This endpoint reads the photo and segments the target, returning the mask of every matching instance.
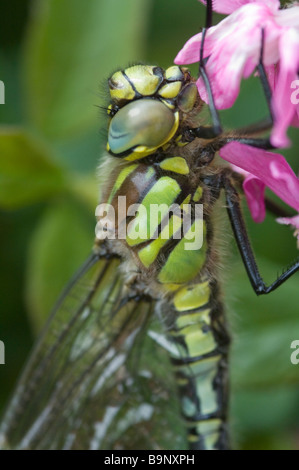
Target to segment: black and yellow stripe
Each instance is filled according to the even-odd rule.
[[[173,298],[174,315],[168,331],[171,339],[179,353],[172,358],[181,400],[182,414],[186,425],[189,444],[192,450],[202,450],[226,449],[228,445],[228,436],[226,424],[227,404],[227,362],[229,339],[224,322],[221,302],[217,301],[216,285],[209,280],[182,287],[175,294]]]

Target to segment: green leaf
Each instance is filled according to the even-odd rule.
[[[44,200],[64,189],[65,185],[62,169],[56,166],[45,148],[22,130],[1,128],[0,133],[0,206],[7,209],[11,209],[24,206],[31,203]]]
[[[33,328],[38,331],[44,323],[62,290],[90,253],[94,237],[94,230],[95,220],[93,212],[87,213],[85,208],[71,200],[61,200],[58,204],[48,209],[41,220],[31,241],[28,259],[26,295]]]
[[[98,109],[94,105],[99,103],[98,94],[99,83],[106,78],[118,67],[126,67],[129,61],[140,60],[145,36],[149,0],[90,0],[86,2],[79,0],[38,0],[33,4],[32,15],[29,25],[25,58],[25,70],[30,120],[43,132],[53,137],[61,137],[68,133],[83,132],[84,128],[98,121]]]

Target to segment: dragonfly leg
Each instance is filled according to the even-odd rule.
[[[230,142],[237,142],[257,148],[265,150],[272,150],[276,148],[271,143],[269,138],[260,138],[240,137],[226,137],[228,138],[221,139],[221,141],[220,148],[224,146],[226,144]]]
[[[273,118],[271,101],[272,95],[271,87],[270,87],[268,79],[263,62],[264,49],[265,33],[264,29],[262,29],[261,32],[261,45],[259,61],[257,68],[265,96],[269,110],[271,121],[273,125],[274,120]]]
[[[222,133],[222,127],[220,121],[219,115],[215,105],[211,84],[205,68],[206,61],[203,57],[204,48],[204,44],[207,31],[212,25],[212,0],[207,0],[206,5],[206,21],[205,26],[202,30],[202,37],[200,50],[199,63],[199,72],[203,79],[205,85],[209,100],[209,105],[211,116],[213,122],[213,126],[208,128],[200,128],[204,135],[197,135],[197,137],[208,138],[212,138],[217,136]]]
[[[239,132],[240,137],[234,138],[227,141],[236,141],[259,148],[269,150],[274,148],[269,139],[250,138],[242,137],[242,134],[252,134],[260,132],[265,128],[266,130],[272,127],[274,121],[273,116],[271,102],[272,94],[271,89],[263,62],[265,33],[263,28],[261,31],[261,44],[259,60],[257,69],[269,110],[269,117],[265,120],[255,126],[249,126],[248,129],[240,129]],[[194,136],[205,139],[211,139],[216,137],[222,133],[222,129],[218,112],[215,105],[210,81],[206,71],[205,64],[208,59],[203,59],[204,42],[207,30],[212,24],[212,0],[207,0],[206,17],[206,24],[202,32],[202,38],[200,51],[199,70],[205,84],[209,99],[209,106],[213,123],[213,127],[200,127],[196,129],[192,129]]]
[[[273,283],[268,286],[265,284],[260,274],[250,242],[241,209],[239,195],[229,179],[225,178],[224,181],[224,187],[226,195],[227,207],[230,220],[237,244],[250,281],[254,290],[257,295],[267,294],[275,290],[296,272],[299,270],[299,258],[279,276]]]

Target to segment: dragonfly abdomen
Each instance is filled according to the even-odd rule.
[[[169,316],[169,305],[167,309],[165,322],[168,326],[168,333],[177,350],[177,354],[171,356],[180,396],[182,414],[187,430],[187,437],[190,449],[199,450],[228,449],[228,437],[226,421],[228,394],[228,369],[227,365],[229,338],[226,328],[222,304],[218,294],[217,283],[207,280],[180,288],[173,297],[173,316]]]

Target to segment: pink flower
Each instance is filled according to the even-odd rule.
[[[236,142],[231,142],[223,147],[220,151],[220,156],[224,159],[232,164],[234,169],[246,176],[243,185],[244,191],[251,214],[255,222],[263,222],[265,215],[264,191],[266,186],[270,188],[280,199],[299,212],[299,180],[283,156]],[[299,216],[294,217],[278,219],[279,223],[290,224],[299,230]]]
[[[299,127],[299,98],[298,94],[299,84],[298,76],[299,66],[299,30],[289,29],[282,35],[279,46],[281,52],[277,82],[275,86],[272,101],[272,105],[275,118],[271,141],[274,146],[281,147],[289,145],[289,141],[286,136],[286,133],[289,125]]]
[[[297,237],[297,247],[299,250],[299,215],[296,215],[296,216],[288,218],[280,218],[276,219],[278,223],[287,225],[291,225],[295,230],[294,232],[294,236]]]
[[[298,2],[288,9],[279,10],[279,0],[215,0],[213,4],[214,9],[220,13],[232,13],[217,25],[212,27],[207,31],[204,48],[204,58],[209,57],[206,67],[213,91],[216,107],[220,109],[231,107],[238,95],[242,78],[247,78],[252,74],[259,62],[262,36],[264,30],[264,53],[263,62],[268,73],[273,92],[272,103],[275,123],[271,137],[272,144],[280,147],[290,145],[286,133],[289,125],[299,126],[299,89],[296,93],[299,65],[299,6]],[[180,64],[198,63],[201,40],[201,33],[190,38],[175,59],[175,63]],[[202,78],[199,78],[197,83],[200,95],[204,101],[209,102]]]
[[[234,12],[235,10],[248,3],[256,3],[262,1],[260,0],[213,0],[213,11],[224,14],[229,14]],[[263,3],[269,6],[269,7],[277,10],[280,6],[280,4],[279,0],[263,0]],[[200,0],[201,2],[202,3],[206,5],[206,1],[204,0]]]

